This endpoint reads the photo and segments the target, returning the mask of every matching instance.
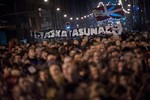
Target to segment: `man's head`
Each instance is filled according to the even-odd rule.
[[[40,70],[39,73],[39,79],[42,81],[46,81],[48,77],[47,71],[45,70]]]
[[[22,63],[21,62],[21,55],[17,54],[16,54],[14,58],[14,62],[18,64]]]
[[[64,80],[63,74],[62,73],[58,65],[56,64],[52,64],[50,68],[49,66],[49,72],[52,78],[56,83],[59,87],[60,86],[63,84]]]
[[[47,60],[48,52],[44,50],[41,52],[41,58],[45,60]]]
[[[34,58],[36,56],[35,49],[31,48],[29,48],[28,54],[29,58]]]

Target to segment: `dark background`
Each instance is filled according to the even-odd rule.
[[[45,22],[49,22],[53,23],[51,28],[55,29],[56,28],[64,28],[65,23],[69,21],[69,19],[64,19],[63,16],[64,13],[68,15],[68,18],[72,17],[74,18],[78,17],[80,18],[92,12],[93,8],[95,8],[98,4],[100,2],[108,3],[110,1],[110,3],[114,3],[116,4],[118,0],[53,0],[49,0],[49,2],[44,2],[44,0],[0,0],[0,32],[5,32],[8,40],[13,37],[17,38],[20,40],[26,38],[29,40],[30,32],[31,31],[40,31],[41,29],[41,22],[42,24],[44,19],[43,17],[39,17],[39,13],[38,8],[40,8],[44,9],[49,12],[49,10],[53,10],[52,16],[48,18],[46,18]],[[134,10],[137,9],[132,7],[130,17],[131,18],[130,20],[136,19],[135,25],[135,29],[140,29],[140,30],[144,29],[149,29],[150,17],[150,0],[121,0],[126,4],[130,3],[133,7],[135,5],[139,7],[139,10]],[[77,25],[78,23],[80,24],[84,23],[82,27],[89,27],[92,21],[93,20],[85,20],[84,22],[80,20],[81,21],[74,21],[70,22],[72,26],[73,27]],[[57,14],[56,10],[55,10],[58,6],[61,10],[61,14]],[[86,22],[87,26],[85,24]]]

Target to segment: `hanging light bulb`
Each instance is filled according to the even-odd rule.
[[[71,20],[73,20],[72,16],[70,19]]]
[[[44,2],[48,2],[48,0],[44,0]]]
[[[67,16],[65,13],[64,15],[65,19]]]
[[[130,12],[124,9],[123,5],[122,0],[120,0],[118,1],[120,5],[121,5],[124,12],[128,14],[130,13]]]
[[[131,7],[131,4],[128,4],[128,7]]]
[[[55,9],[58,11],[60,11],[60,8]]]

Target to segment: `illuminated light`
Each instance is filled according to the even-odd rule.
[[[84,16],[85,19],[87,16]]]
[[[79,20],[78,16],[76,19],[77,20]]]
[[[82,16],[81,19],[84,19]]]
[[[66,25],[66,29],[69,30],[70,28],[70,22],[67,22]]]
[[[109,5],[110,4],[110,0],[109,2],[105,5]]]
[[[118,5],[121,5],[119,2]]]
[[[44,0],[44,2],[48,2],[48,0]]]
[[[55,9],[58,11],[60,11],[60,8]]]
[[[125,10],[123,6],[122,0],[120,0],[118,1],[120,5],[121,5],[124,12],[128,14],[131,12]]]
[[[104,5],[104,3],[103,2],[99,2],[98,6],[101,7],[99,6]]]
[[[87,17],[90,17],[88,14]]]
[[[127,20],[126,19],[126,17],[122,18],[123,21]]]
[[[131,7],[131,4],[128,4],[128,7]]]
[[[67,25],[66,29],[70,29],[72,27],[68,26]]]
[[[124,12],[126,13],[130,13],[130,12],[125,10],[123,6],[122,0],[119,0],[118,3],[118,5],[121,5]],[[103,2],[99,2],[98,6],[100,7],[101,5],[104,6],[105,6]]]
[[[77,27],[79,27],[79,24],[77,24]]]
[[[116,24],[120,24],[120,21],[117,21]]]
[[[127,10],[130,11],[130,9]]]
[[[100,7],[101,5],[104,6],[104,3],[103,2],[99,2],[98,6]]]
[[[73,20],[72,16],[70,19],[71,20]]]
[[[130,12],[124,9],[123,5],[122,0],[118,0],[118,5],[121,5],[122,8],[125,13],[129,14]],[[102,5],[104,8],[105,4],[103,2],[99,2],[98,6],[100,7]],[[90,15],[91,15],[91,14],[90,13]]]
[[[67,16],[65,13],[64,15],[65,19]]]
[[[38,11],[42,11],[42,8],[38,8]]]

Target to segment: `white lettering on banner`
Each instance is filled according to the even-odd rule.
[[[105,32],[105,31],[103,27],[99,27],[98,35],[99,34],[104,34]]]
[[[67,31],[65,31],[63,30],[61,34],[61,37],[67,37]]]
[[[118,30],[119,32],[118,27],[119,26],[113,26],[113,31],[112,31],[114,35],[118,35]]]
[[[61,30],[56,30],[56,37],[60,37]]]
[[[122,24],[115,25],[119,28],[117,28],[118,30],[118,34],[120,34],[124,31],[123,30]]]
[[[47,38],[51,38],[55,37],[55,35],[54,30],[52,30],[50,31],[45,33],[44,38],[46,39]]]
[[[91,35],[97,35],[98,31],[98,28],[91,28]]]
[[[34,38],[41,38],[37,36],[37,32],[33,32],[35,33],[31,36],[34,36]],[[40,35],[40,34],[39,33],[39,35]]]
[[[44,32],[35,32],[34,34],[34,38],[43,38],[44,34]]]
[[[72,31],[74,30],[69,30],[67,34],[68,34],[69,37],[72,37]]]
[[[41,32],[41,38],[45,37],[44,36],[44,32]]]
[[[69,37],[67,36],[72,37],[74,37],[86,35],[87,36],[101,34],[109,34],[118,35],[122,33],[123,29],[122,25],[120,24],[122,23],[115,25],[111,25],[110,27],[110,25],[103,27],[102,26],[93,28],[84,28],[76,29],[68,31],[64,30],[51,30],[47,32],[43,33],[45,32],[33,32],[35,33],[31,36],[34,36],[35,39],[43,39],[43,38],[45,39],[59,37]]]
[[[76,29],[74,29],[72,33],[73,38],[75,36],[79,36],[78,30]]]
[[[80,28],[82,29],[79,29],[79,36],[83,36],[84,34],[84,29]]]
[[[52,38],[55,37],[55,33],[53,29],[51,32],[51,36]]]
[[[46,32],[44,38],[46,39],[47,38],[51,38],[50,33],[52,32],[48,31],[50,32]]]
[[[107,35],[108,34],[112,34],[112,27],[110,26],[106,26],[105,28],[106,30]]]
[[[84,28],[84,35],[90,36],[90,28]]]

